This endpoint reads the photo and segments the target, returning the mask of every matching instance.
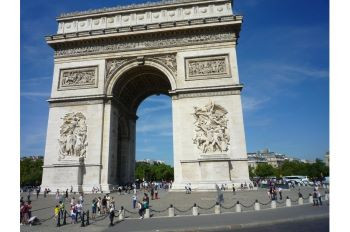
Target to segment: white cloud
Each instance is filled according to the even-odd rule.
[[[263,106],[263,104],[267,103],[270,99],[269,97],[261,97],[261,95],[258,99],[258,97],[246,96],[242,96],[242,105],[244,110],[247,111],[253,111],[259,109]]]

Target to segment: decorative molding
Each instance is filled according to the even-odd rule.
[[[83,113],[79,112],[76,113],[72,112],[73,113],[68,113],[62,118],[63,122],[60,128],[60,137],[58,140],[60,149],[59,150],[59,156],[58,161],[63,160],[67,158],[86,158],[86,149],[88,144],[87,139],[87,126],[85,122],[86,118]]]
[[[199,92],[183,93],[173,94],[172,97],[173,100],[177,100],[185,98],[189,98],[206,97],[218,96],[235,95],[240,95],[241,91],[239,90],[225,90],[223,91],[219,91],[203,92]]]
[[[61,57],[76,56],[98,54],[134,50],[141,50],[159,48],[204,44],[216,42],[236,41],[236,32],[228,30],[226,30],[224,26],[221,30],[208,30],[199,32],[187,31],[181,34],[165,33],[164,35],[155,37],[150,35],[146,35],[138,37],[122,40],[117,38],[105,40],[98,43],[95,41],[88,43],[90,44],[83,43],[69,46],[68,44],[63,46],[58,44],[55,51],[55,57],[57,58]]]
[[[174,76],[177,76],[177,67],[176,54],[165,54],[167,55],[152,56],[153,59],[157,60],[163,64],[167,67],[173,72]]]
[[[75,89],[88,88],[92,88],[97,87],[98,83],[98,69],[97,65],[92,67],[75,68],[69,69],[61,69],[60,72],[58,90],[66,90]]]
[[[220,153],[227,152],[230,139],[228,131],[227,124],[228,120],[226,116],[227,110],[211,101],[206,105],[202,107],[194,107],[194,111],[193,115],[195,119],[194,126],[195,127],[194,131],[195,135],[193,139],[193,142],[199,150],[203,153]]]
[[[105,81],[106,83],[110,80],[113,75],[119,68],[123,64],[130,60],[132,58],[120,58],[116,59],[110,59],[106,60],[106,76]]]
[[[218,56],[211,56],[191,58],[185,58],[186,74],[186,80],[197,80],[208,79],[223,78],[227,78],[231,77],[231,75],[228,55],[222,55]]]

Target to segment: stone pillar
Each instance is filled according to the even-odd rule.
[[[193,207],[193,214],[194,216],[198,216],[199,212],[198,214],[198,208],[195,204]]]
[[[236,212],[241,212],[241,206],[239,202],[237,202],[236,207]]]
[[[303,205],[303,198],[301,196],[298,200],[298,204],[301,205]]]
[[[254,205],[254,209],[257,211],[261,210],[260,209],[260,204],[257,199]]]
[[[150,209],[146,209],[145,212],[144,218],[150,218]]]
[[[271,208],[276,208],[276,202],[277,201],[273,200],[271,202]]]
[[[174,217],[175,215],[175,211],[173,206],[171,205],[170,204],[169,211],[169,217]]]
[[[291,198],[290,200],[288,196],[287,195],[286,203],[286,207],[291,207]]]
[[[221,212],[221,210],[220,205],[215,205],[215,209],[214,210],[215,214],[220,214]]]
[[[123,207],[123,205],[119,211],[119,221],[123,221],[125,217],[125,211]]]
[[[311,203],[312,205],[313,201],[313,197],[311,193],[309,196],[309,203]]]
[[[329,194],[327,193],[325,193],[324,199],[325,201],[329,200]]]

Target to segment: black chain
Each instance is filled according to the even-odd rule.
[[[285,202],[281,201],[280,203],[277,199],[276,203],[277,201],[277,204],[283,204]]]
[[[175,207],[173,208],[176,210],[180,212],[185,213],[191,210],[192,209],[192,205],[189,209],[185,210],[181,210]]]
[[[273,201],[271,200],[266,203],[262,203],[258,202],[262,205],[267,205],[271,203]]]
[[[255,203],[254,201],[252,204],[247,206],[241,203],[240,203],[243,207],[248,208],[252,207]]]
[[[161,213],[167,211],[170,207],[167,208],[163,210],[159,210],[158,212],[158,210],[150,209],[151,212]]]
[[[298,202],[298,199],[294,200],[291,198],[290,197],[291,202]]]
[[[130,211],[125,208],[124,209],[125,211],[131,214],[138,214],[138,212],[134,212]]]
[[[237,205],[236,202],[234,205],[230,207],[226,207],[222,205],[221,207],[224,209],[228,209],[226,210],[231,209]]]
[[[42,222],[42,223],[47,221],[53,218],[55,215],[52,216],[46,219],[42,220],[39,221]]]
[[[209,210],[215,207],[216,203],[214,205],[208,208],[203,207],[199,206],[197,207],[200,209],[205,210]]]

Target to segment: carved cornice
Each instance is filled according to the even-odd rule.
[[[108,53],[125,51],[129,51],[150,49],[193,45],[202,44],[206,44],[216,42],[236,42],[237,38],[237,31],[232,30],[232,27],[221,27],[210,30],[199,30],[185,31],[174,33],[159,33],[155,36],[151,34],[147,34],[142,36],[130,36],[127,38],[112,38],[106,39],[85,41],[81,43],[78,41],[74,43],[72,42],[68,44],[55,44],[55,57],[57,58],[75,56],[91,55],[96,54]]]

